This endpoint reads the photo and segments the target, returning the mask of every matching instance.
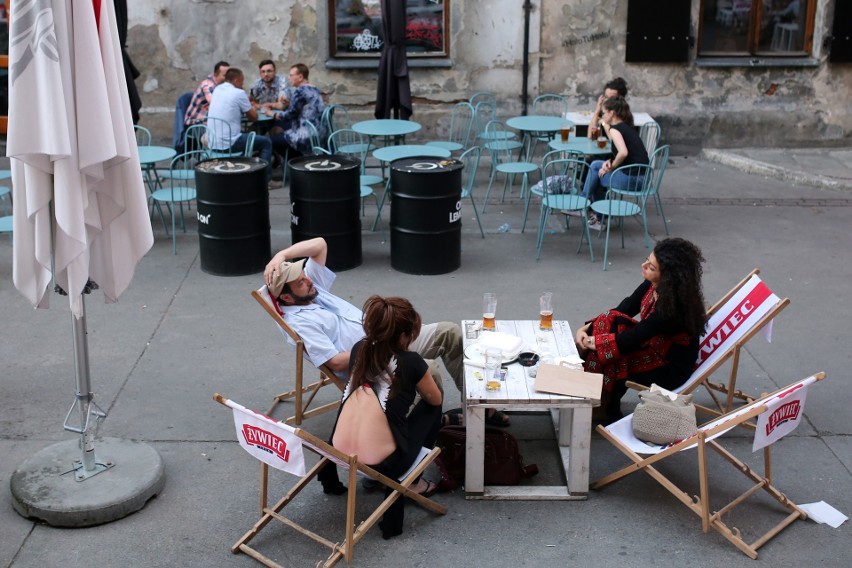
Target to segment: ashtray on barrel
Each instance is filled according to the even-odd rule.
[[[518,361],[521,366],[527,367],[531,367],[536,365],[539,361],[540,357],[537,353],[531,352],[521,352],[518,356]]]

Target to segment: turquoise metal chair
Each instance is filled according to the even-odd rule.
[[[670,151],[669,145],[665,145],[656,149],[650,159],[650,163],[652,170],[652,176],[649,189],[649,196],[653,197],[658,215],[662,216],[666,235],[670,234],[668,229],[666,216],[663,209],[660,194],[660,188],[664,175],[666,169]]]
[[[8,216],[8,209],[7,200],[11,200],[11,188],[4,186],[0,186],[0,198],[3,202],[3,214]],[[0,170],[0,180],[5,180],[11,178],[11,170]]]
[[[136,138],[137,146],[145,145],[146,146],[150,146],[152,141],[152,135],[149,129],[139,125],[134,125],[134,130]]]
[[[361,134],[351,129],[338,129],[329,136],[328,147],[330,154],[340,154],[352,156],[360,161],[360,176],[359,180],[361,188],[362,216],[364,213],[364,204],[365,198],[371,196],[375,199],[378,207],[378,197],[371,185],[383,183],[384,179],[380,176],[365,174],[365,164],[367,153],[371,147]]]
[[[545,155],[542,160],[542,170],[549,161],[560,159],[568,159],[583,160],[584,156],[583,152],[570,150],[566,151],[560,151],[552,151]],[[531,186],[527,194],[526,199],[523,225],[522,232],[524,231],[527,221],[531,197],[533,194],[543,198],[545,194],[544,187],[544,182],[540,182]],[[583,189],[581,184],[580,190]],[[544,180],[543,176],[541,179]]]
[[[475,109],[470,103],[462,101],[456,104],[453,108],[451,116],[448,139],[428,142],[427,145],[442,147],[452,152],[461,151],[468,147],[471,131],[473,125]]]
[[[537,240],[537,259],[540,259],[542,246],[549,216],[554,210],[560,211],[581,212],[582,228],[589,243],[590,258],[594,260],[588,225],[585,221],[590,201],[581,195],[588,165],[579,153],[571,153],[572,157],[560,157],[566,153],[560,152],[550,152],[545,157],[542,164],[542,185],[543,193]],[[569,216],[566,214],[566,229],[569,222]]]
[[[490,179],[485,198],[484,212],[495,177],[499,172],[505,175],[503,192],[501,202],[505,201],[505,196],[511,179],[513,184],[515,175],[522,175],[522,181],[520,197],[525,199],[529,183],[529,174],[539,170],[538,166],[530,162],[521,161],[513,157],[513,151],[523,144],[515,140],[507,139],[491,139],[484,145],[491,155],[492,167]],[[505,125],[501,121],[492,120],[486,127],[486,135],[495,132],[506,131]]]
[[[650,248],[650,239],[648,234],[645,207],[649,194],[653,173],[650,165],[631,165],[618,168],[612,173],[606,198],[592,203],[590,208],[596,213],[607,217],[606,230],[605,251],[603,263],[603,270],[607,270],[608,247],[612,225],[617,222],[621,231],[621,245],[624,249],[624,220],[629,217],[641,217],[644,233],[646,248]],[[582,246],[583,236],[579,245]]]
[[[485,238],[479,214],[473,196],[473,189],[480,159],[482,150],[480,146],[474,146],[464,152],[458,159],[463,163],[462,178],[462,187],[461,200],[469,198],[477,221],[482,238]]]
[[[221,119],[208,117],[206,123],[206,129],[208,153],[211,158],[248,157],[252,156],[253,152],[254,141],[256,133],[252,132],[248,133],[248,138],[243,152],[235,152],[230,150],[230,144],[226,148],[222,146],[224,142],[232,139],[233,133],[230,124]]]
[[[640,128],[639,133],[648,154],[650,156],[654,153],[659,143],[661,135],[661,129],[659,124],[653,121],[643,124]]]
[[[329,136],[327,149],[333,154],[341,154],[353,156],[360,160],[361,164],[360,171],[360,184],[363,186],[370,186],[384,182],[384,177],[376,175],[369,175],[365,173],[365,168],[367,155],[374,147],[359,133],[350,129],[343,128],[335,131]]]
[[[209,158],[208,153],[204,150],[182,153],[174,158],[169,166],[172,173],[169,177],[170,182],[167,187],[154,191],[151,196],[158,208],[164,229],[168,236],[169,232],[162,211],[161,204],[165,204],[170,209],[173,246],[173,254],[176,254],[176,215],[175,207],[179,208],[180,214],[180,227],[184,233],[186,229],[183,207],[184,204],[196,199],[197,194],[195,187],[194,167],[199,161]],[[183,170],[187,172],[192,172],[192,175],[178,174],[176,170]]]

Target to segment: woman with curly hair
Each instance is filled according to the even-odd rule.
[[[332,446],[346,453],[357,455],[360,461],[395,480],[409,469],[423,447],[434,447],[440,427],[443,397],[422,356],[408,349],[421,330],[421,318],[407,299],[374,295],[367,299],[363,308],[363,327],[366,336],[353,346],[350,356],[350,378],[343,392],[342,401],[331,437]],[[389,538],[402,533],[403,499],[398,499],[385,514],[380,524],[384,537]],[[326,493],[340,494],[345,490],[337,477],[336,469],[330,463],[318,476]],[[420,479],[411,489],[427,496],[435,492],[438,484]],[[422,399],[414,406],[414,400],[418,393]]]
[[[620,401],[626,390],[626,379],[648,386],[654,383],[666,389],[674,389],[682,385],[692,373],[698,355],[699,339],[705,330],[706,316],[701,280],[703,256],[699,248],[690,242],[680,238],[669,238],[659,242],[642,265],[643,283],[614,309],[602,313],[577,331],[575,338],[579,350],[585,361],[584,367],[587,372],[600,373],[604,376],[601,412],[605,412],[605,421],[610,422],[621,418]],[[633,319],[637,314],[641,317],[638,322]]]

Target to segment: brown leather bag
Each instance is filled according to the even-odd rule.
[[[518,485],[521,480],[539,473],[536,464],[524,465],[517,441],[511,434],[497,428],[485,427],[485,449],[484,480],[486,485]],[[434,460],[441,472],[442,477],[439,487],[440,492],[453,490],[463,483],[465,472],[465,459],[466,435],[464,426],[444,426],[439,432],[436,445],[441,448],[441,454]]]

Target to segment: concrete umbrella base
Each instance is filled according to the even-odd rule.
[[[165,480],[164,463],[157,451],[142,442],[112,438],[103,438],[96,441],[96,461],[111,464],[110,468],[81,482],[75,480],[73,462],[82,458],[78,439],[53,444],[33,455],[14,471],[10,481],[13,506],[18,513],[27,518],[34,518],[56,527],[83,527],[106,523],[122,518],[140,509],[163,488]]]

